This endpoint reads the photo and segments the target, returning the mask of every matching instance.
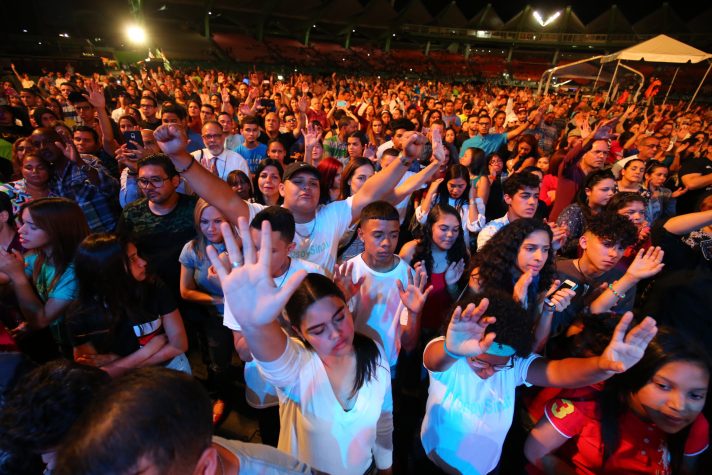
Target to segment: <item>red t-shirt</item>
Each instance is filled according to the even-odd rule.
[[[577,473],[586,475],[601,474],[644,474],[671,475],[670,456],[667,446],[667,434],[651,423],[642,420],[631,411],[625,412],[620,422],[620,443],[618,449],[604,464],[603,457],[598,404],[594,401],[575,402],[561,398],[550,400],[545,409],[545,414],[549,422],[564,436],[574,439],[559,449],[558,455],[565,460],[570,460]],[[684,455],[689,456],[697,455],[707,449],[709,442],[709,424],[701,413],[692,424],[690,432],[684,448]]]

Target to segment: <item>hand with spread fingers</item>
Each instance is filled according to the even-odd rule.
[[[408,285],[404,288],[401,280],[396,280],[396,285],[398,289],[401,301],[411,314],[420,314],[427,298],[433,288],[432,284],[426,289],[427,280],[428,280],[427,274],[423,266],[415,269],[415,276],[412,270],[408,269]]]
[[[260,252],[258,260],[256,250],[251,238],[247,220],[241,217],[238,222],[243,244],[243,253],[240,252],[229,224],[223,222],[221,229],[231,264],[229,267],[224,264],[213,247],[209,246],[207,250],[208,256],[220,279],[226,303],[240,325],[243,329],[258,328],[274,322],[281,313],[287,302],[306,275],[306,271],[298,271],[285,282],[281,288],[276,288],[270,272],[271,252]],[[262,223],[260,249],[271,249],[271,225],[266,221]],[[243,265],[238,264],[242,259]]]
[[[643,356],[646,348],[657,332],[657,328],[655,320],[651,317],[647,317],[640,323],[628,331],[627,331],[633,319],[633,312],[626,312],[621,318],[614,331],[611,341],[599,358],[599,365],[600,369],[612,373],[620,373],[627,370],[638,362]]]
[[[495,318],[484,316],[486,310],[489,304],[489,300],[485,298],[476,306],[471,303],[463,310],[458,306],[454,311],[447,329],[445,341],[447,352],[453,355],[467,357],[471,357],[479,355],[486,352],[492,344],[496,336],[494,332],[485,334],[486,327],[495,322]]]

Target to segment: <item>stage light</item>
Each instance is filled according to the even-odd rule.
[[[144,28],[135,24],[133,24],[126,27],[126,35],[129,41],[135,44],[145,44],[147,40],[147,36],[146,32]]]
[[[550,24],[554,21],[560,16],[561,12],[557,11],[548,18],[544,20],[541,15],[538,11],[534,11],[533,16],[542,27],[545,27]]]

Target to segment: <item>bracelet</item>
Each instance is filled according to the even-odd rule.
[[[623,300],[625,297],[625,293],[620,293],[618,292],[614,289],[612,284],[608,284],[608,289],[616,296],[618,300]]]
[[[193,164],[196,160],[193,158],[191,158],[190,162],[186,167],[181,170],[175,170],[180,174],[184,173],[187,171],[193,166]]]
[[[446,354],[447,355],[451,358],[455,359],[459,359],[463,357],[460,355],[456,355],[450,352],[447,347],[446,340],[443,340],[443,347]]]

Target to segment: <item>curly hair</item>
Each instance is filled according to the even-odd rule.
[[[454,216],[460,222],[461,218],[457,210],[451,206],[446,204],[437,204],[431,210],[423,227],[423,232],[422,236],[417,242],[412,260],[413,263],[420,261],[424,262],[428,274],[432,274],[434,264],[432,254],[432,247],[434,244],[432,239],[433,227],[442,215],[448,214]],[[447,252],[447,264],[457,262],[462,258],[467,265],[469,256],[464,239],[464,233],[461,227],[460,231],[453,245]]]
[[[636,243],[638,239],[638,231],[636,227],[627,217],[619,215],[606,209],[605,211],[594,216],[589,219],[584,233],[589,232],[598,238],[607,245],[612,245],[617,244],[622,247],[625,248]]]
[[[514,285],[522,272],[517,266],[517,259],[521,246],[525,239],[533,233],[539,231],[545,232],[551,241],[553,234],[549,225],[540,220],[533,218],[521,218],[505,226],[486,243],[473,258],[470,270],[478,269],[479,279],[482,289],[499,289],[512,295]],[[538,293],[549,289],[554,280],[556,272],[554,257],[555,252],[551,249],[540,273],[536,287],[530,286],[528,300],[530,309],[535,307]]]
[[[453,309],[459,306],[463,309],[471,303],[478,305],[484,297],[490,302],[484,315],[496,317],[496,321],[485,329],[485,334],[496,332],[496,343],[506,344],[514,348],[516,356],[526,357],[531,354],[534,341],[534,320],[513,298],[511,294],[497,289],[489,289],[483,292],[476,293],[468,289],[454,305]]]

